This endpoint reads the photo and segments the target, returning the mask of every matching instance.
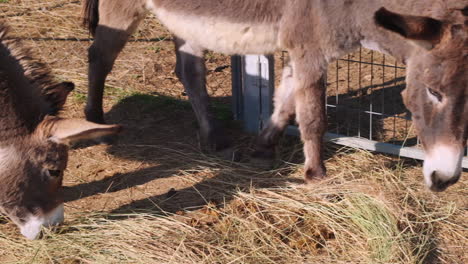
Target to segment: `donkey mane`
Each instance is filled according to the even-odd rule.
[[[56,92],[57,94],[61,83],[56,81],[52,74],[50,69],[47,64],[33,57],[33,53],[30,48],[24,46],[20,40],[11,38],[9,35],[9,27],[4,24],[0,24],[0,43],[9,49],[13,57],[20,63],[24,70],[25,75],[29,80],[33,86],[37,86],[42,95],[49,107],[47,114],[55,115],[61,111],[64,106],[57,101]]]
[[[6,140],[10,137],[22,136],[33,131],[39,123],[47,115],[55,115],[61,110],[62,106],[58,99],[61,86],[58,82],[54,81],[49,68],[43,63],[33,57],[30,49],[24,47],[20,41],[9,36],[9,27],[0,21],[0,24],[0,117],[1,126],[0,129],[0,141]]]

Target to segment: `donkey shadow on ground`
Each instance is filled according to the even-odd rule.
[[[109,122],[122,124],[125,128],[115,144],[109,146],[108,151],[113,156],[126,160],[150,164],[150,167],[126,173],[117,173],[110,177],[96,181],[65,188],[65,202],[69,202],[98,194],[115,192],[149,183],[155,180],[164,179],[166,193],[131,202],[114,210],[113,213],[121,213],[137,211],[141,209],[157,212],[174,213],[178,211],[196,209],[210,202],[218,204],[230,200],[236,190],[247,190],[252,187],[261,188],[286,186],[292,183],[302,183],[302,180],[289,178],[287,176],[292,168],[278,168],[273,171],[266,171],[247,163],[247,155],[242,155],[240,160],[222,158],[212,154],[206,154],[200,150],[197,122],[190,104],[187,100],[173,98],[156,93],[150,94],[135,94],[123,99],[107,113],[106,118]],[[243,132],[239,122],[233,121],[230,105],[230,98],[218,97],[211,100],[212,111],[223,124],[234,147],[232,153],[247,151],[251,148],[254,137]],[[301,162],[302,147],[298,138],[288,137],[284,140],[295,155],[289,155],[286,159]],[[174,177],[180,177],[186,174],[189,181],[193,175],[194,185],[180,189],[177,183],[171,187]]]
[[[200,149],[197,123],[189,101],[182,99],[177,99],[156,93],[150,94],[134,94],[119,101],[105,117],[109,122],[122,124],[126,128],[116,143],[107,148],[109,153],[121,159],[151,164],[150,167],[126,173],[117,173],[107,178],[66,188],[65,202],[69,202],[102,193],[110,193],[146,184],[158,179],[166,179],[171,185],[171,178],[184,175],[188,178],[195,175],[203,181],[194,180],[194,184],[189,187],[180,188],[176,185],[171,188],[166,186],[167,192],[128,203],[114,210],[113,213],[123,213],[136,211],[140,209],[172,213],[182,210],[196,209],[211,202],[217,204],[231,200],[236,190],[246,191],[250,188],[284,187],[292,184],[303,183],[302,179],[287,177],[296,168],[285,163],[303,164],[302,145],[299,138],[291,137],[283,137],[278,147],[280,160],[285,160],[274,170],[261,169],[246,163],[249,155],[244,155],[251,150],[254,137],[243,132],[240,124],[232,120],[230,97],[212,97],[211,104],[212,111],[224,124],[228,137],[232,139],[233,153],[244,153],[239,161],[228,160],[204,153]],[[340,101],[350,105],[356,105],[356,99],[361,103],[366,100],[365,96],[359,98],[352,94],[340,95]],[[373,91],[379,93],[388,92],[392,88],[394,93],[399,93],[404,87],[395,86]],[[328,148],[324,158],[328,159],[335,155],[336,148]],[[343,114],[338,114],[339,119],[350,120]],[[203,176],[207,171],[216,175]],[[394,114],[400,113],[401,107]],[[375,97],[380,95],[371,94]]]

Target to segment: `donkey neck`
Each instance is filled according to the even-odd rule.
[[[34,85],[26,75],[27,71],[21,63],[22,57],[27,55],[27,51],[22,48],[19,43],[6,37],[6,29],[0,25],[0,60],[2,63],[0,65],[0,145],[8,144],[10,140],[26,136],[33,131],[45,115],[46,105],[42,97],[38,85]]]

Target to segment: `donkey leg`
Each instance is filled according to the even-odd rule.
[[[294,91],[293,80],[293,69],[289,62],[283,70],[281,82],[280,86],[275,90],[274,101],[274,111],[269,121],[258,137],[256,143],[253,155],[254,158],[267,159],[273,159],[275,154],[275,148],[280,137],[295,113]]]
[[[206,72],[204,58],[204,50],[200,47],[179,38],[175,37],[176,56],[177,60],[175,72],[182,83],[188,96],[200,127],[200,134],[202,146],[207,147],[211,150],[218,151],[222,150],[228,147],[229,144],[225,134],[219,122],[209,110],[209,96],[206,89]]]
[[[136,29],[142,17],[134,16],[123,17],[119,13],[112,16],[102,16],[98,26],[96,29],[95,39],[88,51],[88,58],[89,62],[88,73],[88,96],[85,110],[86,120],[99,123],[105,123],[102,104],[103,100],[104,85],[107,77],[111,70],[118,55],[124,47],[130,36]]]
[[[295,83],[295,93],[294,93],[296,108],[296,119],[299,125],[302,140],[304,144],[304,152],[305,158],[304,171],[306,183],[310,183],[315,179],[319,179],[326,176],[326,169],[323,162],[323,147],[324,149],[323,137],[326,131],[327,122],[325,100],[326,102],[326,89],[324,83],[324,72],[312,66],[317,63],[316,60],[304,58],[302,58],[294,62],[294,69],[296,74]]]

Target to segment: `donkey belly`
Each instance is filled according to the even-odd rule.
[[[163,24],[174,34],[180,38],[192,43],[199,45],[205,49],[227,54],[261,54],[272,53],[278,49],[278,24],[244,23],[230,22],[219,17],[204,17],[168,11],[161,8],[152,8],[152,10]]]

